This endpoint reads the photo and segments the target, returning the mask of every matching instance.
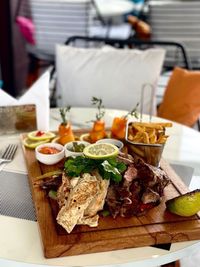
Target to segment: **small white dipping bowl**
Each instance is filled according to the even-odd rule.
[[[73,145],[73,143],[75,143],[79,145],[81,144],[85,145],[85,147],[89,145],[90,145],[90,143],[85,141],[74,141],[70,142],[66,144],[65,144],[64,148],[65,152],[65,156],[68,157],[73,156],[71,157],[75,157],[83,155],[83,152],[76,152],[72,151]]]
[[[118,147],[119,151],[120,150],[122,149],[124,145],[123,142],[122,142],[119,140],[111,138],[107,138],[99,140],[95,143],[109,143],[114,145]]]
[[[52,165],[57,163],[64,158],[64,148],[61,144],[55,143],[46,143],[39,145],[35,150],[36,159],[40,162],[47,165]],[[60,152],[53,154],[45,154],[40,152],[41,148],[43,148],[44,147],[52,147],[57,149],[61,151]]]

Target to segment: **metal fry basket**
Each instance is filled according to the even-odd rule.
[[[133,119],[129,119],[126,126],[126,133],[125,137],[126,143],[128,149],[128,153],[135,156],[142,158],[145,162],[154,166],[159,166],[159,164],[165,144],[150,144],[134,142],[130,140],[129,136],[130,132],[130,128],[132,127],[132,123],[137,122]],[[150,89],[151,91],[151,102],[149,114],[149,121],[150,123],[152,119],[153,107],[154,89],[153,85],[149,84],[144,84],[141,91],[140,115],[139,121],[142,122],[143,120],[143,113],[144,93],[146,89]]]

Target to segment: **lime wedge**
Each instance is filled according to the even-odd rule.
[[[55,137],[55,134],[51,132],[50,132],[35,131],[28,133],[28,135],[27,135],[30,140],[38,141],[41,140],[51,139]]]
[[[112,144],[106,143],[99,144],[95,143],[95,144],[88,145],[88,146],[84,148],[83,153],[86,157],[94,159],[102,159],[116,156],[117,155],[119,150],[116,146]]]
[[[25,138],[23,141],[23,143],[25,147],[33,149],[37,147],[38,145],[49,142],[50,140],[51,139],[41,140],[37,140],[39,141],[32,140],[28,138]]]
[[[167,201],[166,204],[167,209],[171,212],[176,214],[180,216],[184,216],[186,217],[195,215],[196,213],[200,211],[200,189],[199,189],[192,191],[183,195],[176,197]]]

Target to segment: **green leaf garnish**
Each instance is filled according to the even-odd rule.
[[[56,200],[57,198],[57,192],[53,190],[50,190],[48,194],[48,195],[51,199]]]
[[[119,171],[116,167],[112,165],[106,160],[104,160],[101,164],[103,167],[103,173],[110,176],[109,178],[113,180],[113,181],[117,183],[121,181],[122,179],[122,177]]]
[[[101,213],[102,216],[105,217],[109,216],[110,214],[111,213],[107,210],[103,210]]]
[[[94,170],[95,166],[92,159],[87,158],[80,156],[79,156],[75,158],[70,158],[66,161],[64,165],[64,169],[67,175],[71,177],[75,177],[79,176],[83,173],[90,172],[93,170]]]
[[[118,172],[122,173],[127,169],[126,165],[122,162],[117,162],[117,166],[115,167],[120,171]]]
[[[72,106],[68,106],[65,108],[60,108],[59,111],[61,116],[62,122],[63,125],[67,125],[68,122],[66,118],[67,113],[70,111],[71,107]]]
[[[104,116],[105,112],[104,107],[102,103],[102,99],[94,97],[92,97],[92,105],[97,105],[97,107],[96,120],[101,120]]]
[[[130,115],[136,118],[137,120],[139,118],[138,113],[138,109],[137,111],[139,104],[138,102],[135,107],[124,116],[126,118]]]
[[[70,151],[75,152],[83,152],[83,151],[85,147],[86,146],[82,143],[78,144],[77,142],[73,142],[72,145],[72,147]]]
[[[103,179],[110,179],[116,183],[119,183],[122,179],[122,173],[126,170],[126,166],[123,162],[118,162],[116,158],[112,158],[104,160],[98,160],[87,158],[83,156],[79,156],[75,158],[70,158],[65,162],[64,166],[64,170],[67,175],[71,177],[75,177],[79,176],[84,173],[89,173],[96,169],[97,170],[98,170]]]

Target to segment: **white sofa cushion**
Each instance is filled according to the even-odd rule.
[[[143,51],[135,49],[118,49],[106,47],[102,49],[94,48],[78,48],[69,46],[59,45],[56,48],[57,87],[58,106],[65,106],[67,105],[83,107],[87,107],[91,106],[91,100],[92,96],[102,98],[106,108],[113,108],[131,110],[140,100],[142,84],[149,83],[155,86],[161,71],[165,53],[163,49],[154,48]],[[151,100],[151,93],[149,89],[145,90],[144,111],[145,113],[149,113]]]

